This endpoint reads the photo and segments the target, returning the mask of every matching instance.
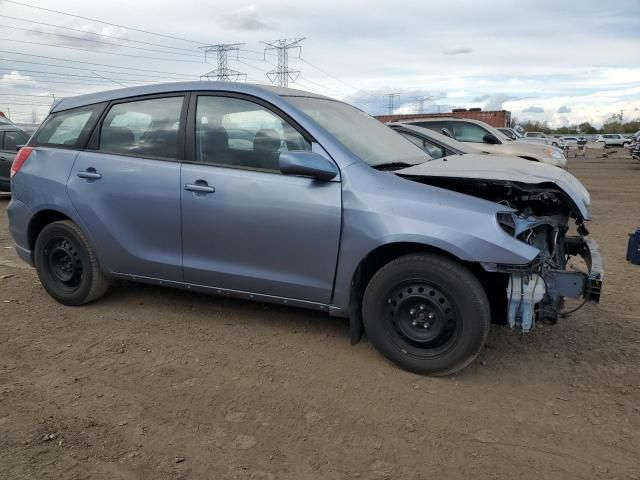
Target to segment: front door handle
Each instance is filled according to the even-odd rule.
[[[193,184],[185,184],[184,189],[190,191],[201,193],[214,193],[216,188],[209,186],[206,182],[202,180],[198,180]]]
[[[77,177],[91,180],[95,180],[100,179],[102,178],[101,174],[97,173],[95,169],[93,168],[87,168],[86,171],[82,171],[77,173]]]

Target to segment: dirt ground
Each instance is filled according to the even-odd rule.
[[[540,326],[526,336],[495,325],[480,357],[460,374],[446,378],[427,378],[403,372],[382,358],[366,340],[351,348],[346,321],[307,311],[130,284],[117,286],[102,301],[78,309],[56,304],[42,289],[33,270],[20,262],[13,251],[5,214],[0,216],[0,476],[4,479],[477,479],[640,479],[640,267],[625,262],[627,233],[640,226],[640,162],[614,154],[609,157],[571,160],[570,168],[592,192],[594,219],[589,226],[606,259],[606,281],[600,306],[590,305],[555,326]]]

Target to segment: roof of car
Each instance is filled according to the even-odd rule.
[[[480,125],[487,125],[486,122],[474,119],[468,118],[446,117],[430,117],[418,119],[405,120],[401,120],[400,123],[411,124],[418,124],[424,122],[439,122],[443,121],[464,122],[469,122],[474,123]]]
[[[0,131],[3,131],[8,130],[13,131],[17,130],[22,132],[27,133],[23,128],[17,125],[10,123],[12,124],[0,124]]]
[[[93,93],[60,99],[51,108],[51,113],[92,104],[138,96],[189,91],[219,91],[237,93],[241,93],[263,97],[271,95],[325,98],[330,98],[321,95],[296,89],[264,85],[258,85],[246,83],[230,82],[193,81],[195,82],[182,82],[164,83],[124,88]]]

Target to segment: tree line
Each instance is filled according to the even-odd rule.
[[[548,126],[545,122],[535,121],[534,120],[520,121],[514,118],[511,125],[519,126],[525,131],[531,131],[542,132],[546,134],[592,134],[615,133],[627,134],[639,132],[640,128],[640,119],[636,119],[624,122],[620,115],[614,115],[605,121],[600,129],[593,126],[588,122],[583,122],[577,125],[564,126],[553,129]]]

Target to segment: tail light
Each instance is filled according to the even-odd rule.
[[[33,150],[33,147],[22,147],[18,152],[12,164],[10,172],[10,178],[16,175],[22,166],[30,155]]]

